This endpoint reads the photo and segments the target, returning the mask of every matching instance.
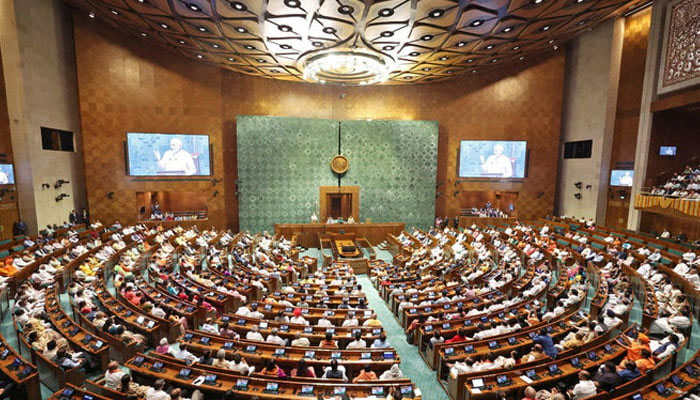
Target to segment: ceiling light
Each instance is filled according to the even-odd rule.
[[[462,47],[466,45],[466,42],[462,41],[460,41],[457,45],[458,47]]]
[[[202,26],[200,26],[196,28],[201,32],[207,32],[207,28]]]
[[[94,19],[96,16],[94,12],[90,12],[88,15],[89,17]]]
[[[440,61],[444,61],[448,60],[449,57],[445,56],[443,56],[439,58]]]
[[[244,45],[244,48],[248,50],[254,50],[255,48],[254,46],[250,45]]]
[[[416,51],[409,53],[409,56],[416,57],[420,55],[420,53],[418,52],[414,52]]]
[[[471,22],[470,26],[475,27],[477,27],[483,24],[484,20],[480,19],[478,19]]]
[[[544,0],[533,0],[532,2],[535,4],[539,4],[543,3]]]
[[[454,72],[451,70],[447,70],[446,72],[447,74],[451,74]]]
[[[232,57],[228,57],[227,60],[231,62],[235,61],[236,60]]]
[[[438,9],[436,10],[434,10],[428,15],[432,18],[437,18],[441,17],[444,13],[444,10]]]
[[[286,25],[280,25],[279,24],[278,29],[284,32],[289,32],[293,29],[290,26]]]
[[[160,26],[164,29],[168,29],[169,27],[167,24],[163,23],[161,23]]]
[[[411,78],[411,76],[404,76],[405,81],[406,80],[410,80]]]
[[[204,57],[200,54],[197,54],[197,58],[201,59]]]
[[[315,55],[304,62],[304,78],[308,81],[325,83],[350,84],[356,85],[363,84],[370,84],[382,82],[387,79],[390,70],[385,60],[381,55],[362,52],[348,51],[330,52]]]
[[[485,47],[487,50],[493,49],[491,48],[494,48],[494,45],[492,44],[488,45]]]
[[[583,25],[588,22],[586,21],[588,20],[584,20],[580,21],[576,24],[579,26]]]
[[[275,69],[271,69],[270,72],[273,73],[279,73],[279,70]]]
[[[555,45],[554,44],[553,48],[555,51],[559,49],[559,46]]]
[[[396,47],[389,45],[385,46],[383,46],[382,49],[386,51],[389,51],[394,49]]]
[[[433,39],[433,35],[427,34],[429,35],[423,35],[421,38],[421,40],[426,41],[428,41]]]
[[[474,69],[470,72],[475,73],[477,73],[477,71],[478,70]]]
[[[550,40],[549,39],[548,44],[553,44],[554,42],[553,38],[552,40]]]
[[[491,62],[493,63],[495,63],[499,60],[497,59],[492,59]]]
[[[243,27],[236,27],[235,30],[240,33],[247,33],[247,29]]]
[[[201,11],[201,9],[197,4],[193,3],[189,3],[188,6],[192,11],[199,12]]]
[[[507,27],[503,29],[503,32],[507,33],[511,31],[512,31],[513,27]]]
[[[113,15],[119,15],[119,12],[116,10],[112,9],[111,12]]]
[[[312,44],[314,47],[322,47],[323,45],[323,43],[318,41],[313,41]]]
[[[475,59],[471,58],[467,60],[468,63],[472,63],[474,60]]]
[[[261,58],[255,60],[259,63],[266,63],[266,60]]]
[[[147,33],[143,32],[141,32],[141,36],[144,37],[148,36],[147,35]]]
[[[338,12],[341,14],[346,15],[352,14],[352,13],[354,10],[354,8],[350,6],[346,5],[343,5],[338,8]]]
[[[237,1],[230,2],[230,4],[234,9],[235,9],[239,11],[246,11],[247,9],[247,7],[243,4]]]
[[[512,48],[513,50],[517,50],[521,48],[519,47],[521,46],[517,45]]]
[[[520,59],[521,61],[525,59],[525,58],[526,57],[523,56],[519,57],[519,61]]]
[[[584,2],[586,0],[575,0],[575,3],[578,3],[576,4]]]
[[[185,41],[180,39],[180,40],[177,41],[181,44],[185,44],[186,42]]]
[[[213,43],[210,45],[214,48],[219,48],[219,45],[214,43]]]
[[[380,36],[385,37],[389,37],[393,36],[394,33],[391,31],[384,31],[380,33]]]
[[[545,25],[547,26],[542,27],[542,31],[546,31],[550,29],[551,27],[549,25]]]
[[[334,34],[338,31],[335,28],[331,27],[324,27],[322,31],[327,34]]]
[[[146,3],[146,0],[137,0],[138,2],[144,4],[142,3]]]
[[[292,8],[296,8],[300,6],[300,1],[298,0],[284,0],[284,4],[289,7]]]
[[[280,48],[287,50],[293,48],[290,45],[286,44],[282,44],[281,46],[280,44]]]
[[[380,10],[378,14],[382,17],[386,17],[390,16],[394,14],[394,10],[390,8],[384,8]]]

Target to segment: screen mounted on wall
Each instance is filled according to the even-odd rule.
[[[610,186],[622,186],[631,187],[633,184],[633,170],[612,170],[611,175]]]
[[[458,172],[458,176],[462,178],[524,178],[526,169],[527,141],[481,141],[463,140],[460,144]]]
[[[203,135],[146,133],[127,133],[127,153],[128,173],[132,176],[211,176],[211,170],[209,144],[209,136]]]
[[[659,154],[662,156],[675,156],[676,154],[677,147],[675,146],[660,146]]]
[[[15,183],[14,173],[12,164],[0,164],[0,185],[13,184]]]

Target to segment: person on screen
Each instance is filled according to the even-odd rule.
[[[2,170],[0,170],[0,185],[9,184],[9,178],[7,174]]]
[[[626,171],[622,177],[621,176],[619,182],[621,186],[632,186],[633,184],[633,178],[630,172],[628,170],[627,173]]]
[[[182,141],[176,137],[170,140],[170,149],[165,152],[162,156],[158,150],[154,150],[154,154],[157,160],[159,170],[165,172],[180,172],[184,175],[194,175],[196,172],[196,168],[192,156],[186,151],[182,149],[183,145]]]
[[[486,159],[481,155],[481,161],[482,163],[481,168],[486,174],[493,175],[499,175],[502,177],[507,178],[512,177],[513,173],[511,161],[509,157],[503,154],[504,150],[503,146],[497,143],[493,148],[493,154]]]

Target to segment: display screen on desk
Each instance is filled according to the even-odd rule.
[[[611,175],[610,186],[620,186],[631,187],[633,184],[633,176],[634,170],[612,170]]]
[[[458,176],[461,178],[524,178],[525,176],[527,149],[527,141],[480,141],[464,140],[460,143],[458,167]]]
[[[128,174],[132,176],[211,176],[209,141],[209,135],[170,134],[150,133],[127,133]]]
[[[10,184],[14,184],[15,182],[13,166],[12,164],[0,164],[0,185]]]

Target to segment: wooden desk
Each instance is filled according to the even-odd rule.
[[[48,398],[48,400],[61,400],[65,399],[72,400],[83,400],[85,395],[89,395],[96,400],[110,400],[109,398],[101,396],[92,392],[82,389],[74,385],[67,383],[65,387],[61,388]],[[70,393],[70,397],[66,395]]]
[[[348,258],[352,258],[357,257],[361,254],[358,246],[354,242],[353,240],[336,240],[335,245],[338,250],[338,254],[342,257]],[[343,251],[346,247],[354,249],[351,251]]]
[[[354,233],[358,237],[366,237],[371,244],[375,245],[385,240],[388,234],[399,235],[405,228],[405,223],[369,223],[347,224],[326,224],[319,223],[315,224],[275,224],[275,234],[284,236],[290,239],[293,235],[297,235],[297,244],[305,247],[318,248],[319,244],[320,236],[324,234],[337,233],[343,231],[346,233]]]
[[[314,395],[333,393],[336,387],[344,387],[351,397],[368,397],[373,387],[383,387],[386,393],[393,387],[404,387],[411,386],[412,390],[416,389],[408,379],[398,381],[380,381],[363,384],[341,383],[318,379],[297,379],[281,380],[270,378],[246,377],[230,371],[207,366],[188,367],[183,363],[177,363],[154,358],[147,355],[139,354],[145,361],[140,365],[134,364],[134,358],[124,365],[129,368],[133,374],[153,380],[161,378],[177,386],[187,388],[191,390],[198,389],[205,393],[205,398],[220,398],[227,390],[231,390],[236,394],[245,398],[309,400],[316,397],[300,395],[302,386],[313,386]],[[194,385],[193,380],[199,375],[217,374],[216,384],[208,384]],[[279,391],[272,393],[266,392],[265,389],[268,383],[275,383],[279,385]],[[184,379],[178,374],[183,367],[192,370],[190,377]],[[248,385],[246,390],[242,390],[235,385],[240,378],[247,380]],[[163,363],[162,369],[156,372],[151,369],[155,361]],[[420,397],[404,397],[404,399],[420,399]]]
[[[27,392],[27,398],[30,400],[40,400],[41,398],[38,368],[34,365],[29,363],[25,360],[11,347],[2,335],[0,335],[0,355],[7,350],[9,355],[4,359],[0,359],[0,370],[14,382],[19,387],[25,387]],[[11,369],[10,367],[16,360],[19,360],[20,364],[31,368],[33,372],[23,378],[18,375],[22,372],[23,367],[16,369]]]

